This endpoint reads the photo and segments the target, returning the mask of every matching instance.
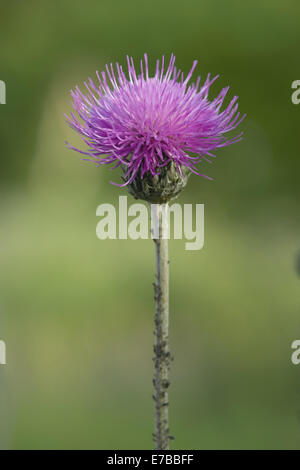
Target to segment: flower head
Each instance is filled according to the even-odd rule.
[[[224,137],[228,132],[236,128],[244,117],[238,111],[238,96],[234,97],[225,109],[221,108],[229,87],[223,88],[216,98],[209,100],[208,95],[210,87],[218,77],[210,78],[210,74],[200,87],[200,76],[195,83],[188,85],[198,61],[195,60],[189,73],[184,77],[182,72],[175,67],[175,58],[173,54],[165,71],[164,56],[161,62],[157,60],[154,78],[149,76],[148,59],[146,53],[137,72],[132,58],[127,57],[128,77],[117,62],[115,71],[113,65],[107,66],[105,72],[97,73],[97,85],[91,78],[85,83],[86,91],[84,95],[78,87],[72,93],[74,111],[70,117],[66,116],[69,125],[80,134],[88,149],[84,151],[68,146],[86,156],[85,160],[94,161],[99,165],[113,163],[115,168],[121,166],[125,168],[124,185],[132,183],[138,176],[141,181],[146,176],[155,177],[161,173],[163,168],[172,165],[183,178],[182,168],[208,178],[207,176],[199,173],[196,165],[203,160],[210,161],[208,157],[215,157],[212,153],[215,149],[227,146],[240,140],[242,133],[231,138]]]

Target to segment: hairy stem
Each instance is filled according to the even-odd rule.
[[[169,270],[168,247],[167,229],[168,219],[168,204],[158,204],[154,206],[154,215],[158,238],[154,239],[156,250],[156,280],[154,285],[156,309],[155,318],[154,369],[154,378],[153,382],[154,386],[155,416],[155,430],[154,434],[155,442],[155,448],[158,450],[165,450],[169,449],[168,399],[169,375],[170,362],[171,358],[170,354],[168,337],[169,319]]]

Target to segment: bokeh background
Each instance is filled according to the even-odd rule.
[[[299,190],[299,137],[300,107],[291,103],[291,82],[300,78],[299,49],[299,2],[288,0],[230,1],[202,0],[103,1],[39,0],[0,2],[0,78],[7,84],[7,104],[0,107],[1,170],[0,213],[0,336],[7,344],[7,366],[0,366],[0,447],[4,449],[133,449],[152,448],[153,413],[152,390],[153,296],[154,248],[151,240],[100,241],[96,237],[96,206],[105,202],[116,204],[126,190],[110,186],[111,172],[80,160],[79,155],[66,149],[64,141],[79,142],[77,136],[66,126],[63,114],[71,110],[69,90],[113,60],[124,64],[127,53],[138,59],[147,51],[152,63],[163,54],[176,53],[177,63],[186,73],[195,58],[199,60],[197,73],[222,75],[212,88],[212,95],[229,83],[234,94],[239,94],[241,111],[247,113],[243,142],[219,151],[213,165],[204,164],[206,172],[214,178],[213,183],[193,175],[180,203],[205,203],[205,246],[200,252],[184,251],[184,241],[171,241],[171,345],[174,356],[170,393],[170,423],[174,449],[298,449],[300,445],[300,366],[291,365],[291,342],[300,337],[300,280],[295,269],[296,257],[300,249]]]

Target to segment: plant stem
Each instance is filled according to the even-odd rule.
[[[154,378],[153,382],[154,386],[155,414],[155,428],[154,437],[156,450],[165,450],[169,449],[168,399],[169,375],[170,362],[171,358],[169,347],[168,335],[169,321],[169,270],[168,247],[167,229],[168,219],[168,203],[163,204],[158,204],[154,206],[154,212],[155,222],[157,229],[157,238],[155,239],[156,255],[156,280],[154,285],[156,306],[155,321],[154,370]]]

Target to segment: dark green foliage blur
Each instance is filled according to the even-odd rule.
[[[185,251],[183,241],[170,241],[171,345],[174,356],[170,392],[170,423],[174,448],[181,449],[270,449],[297,449],[300,445],[300,366],[291,365],[291,342],[300,338],[300,281],[295,268],[297,254],[300,250],[299,187],[300,160],[299,155],[300,106],[291,104],[291,82],[300,78],[299,47],[299,2],[274,0],[237,1],[197,0],[132,1],[66,0],[0,0],[0,79],[7,83],[7,105],[0,105],[1,170],[0,175],[0,336],[7,344],[7,366],[0,366],[0,448],[99,448],[124,449],[151,448],[153,424],[152,374],[154,246],[151,240],[100,240],[96,238],[96,207],[103,202],[117,204],[119,195],[127,195],[126,190],[109,185],[109,180],[120,181],[121,174],[80,161],[80,155],[65,148],[65,139],[77,145],[80,139],[66,126],[63,114],[71,111],[69,91],[108,63],[118,61],[124,65],[127,52],[137,60],[147,51],[154,67],[155,58],[175,52],[177,64],[186,74],[195,58],[199,61],[196,71],[205,78],[208,72],[221,75],[212,88],[212,95],[229,83],[231,96],[238,94],[241,112],[247,113],[243,142],[219,151],[212,165],[201,163],[201,170],[214,178],[213,183],[193,174],[178,203],[205,203],[205,245],[201,251]]]

